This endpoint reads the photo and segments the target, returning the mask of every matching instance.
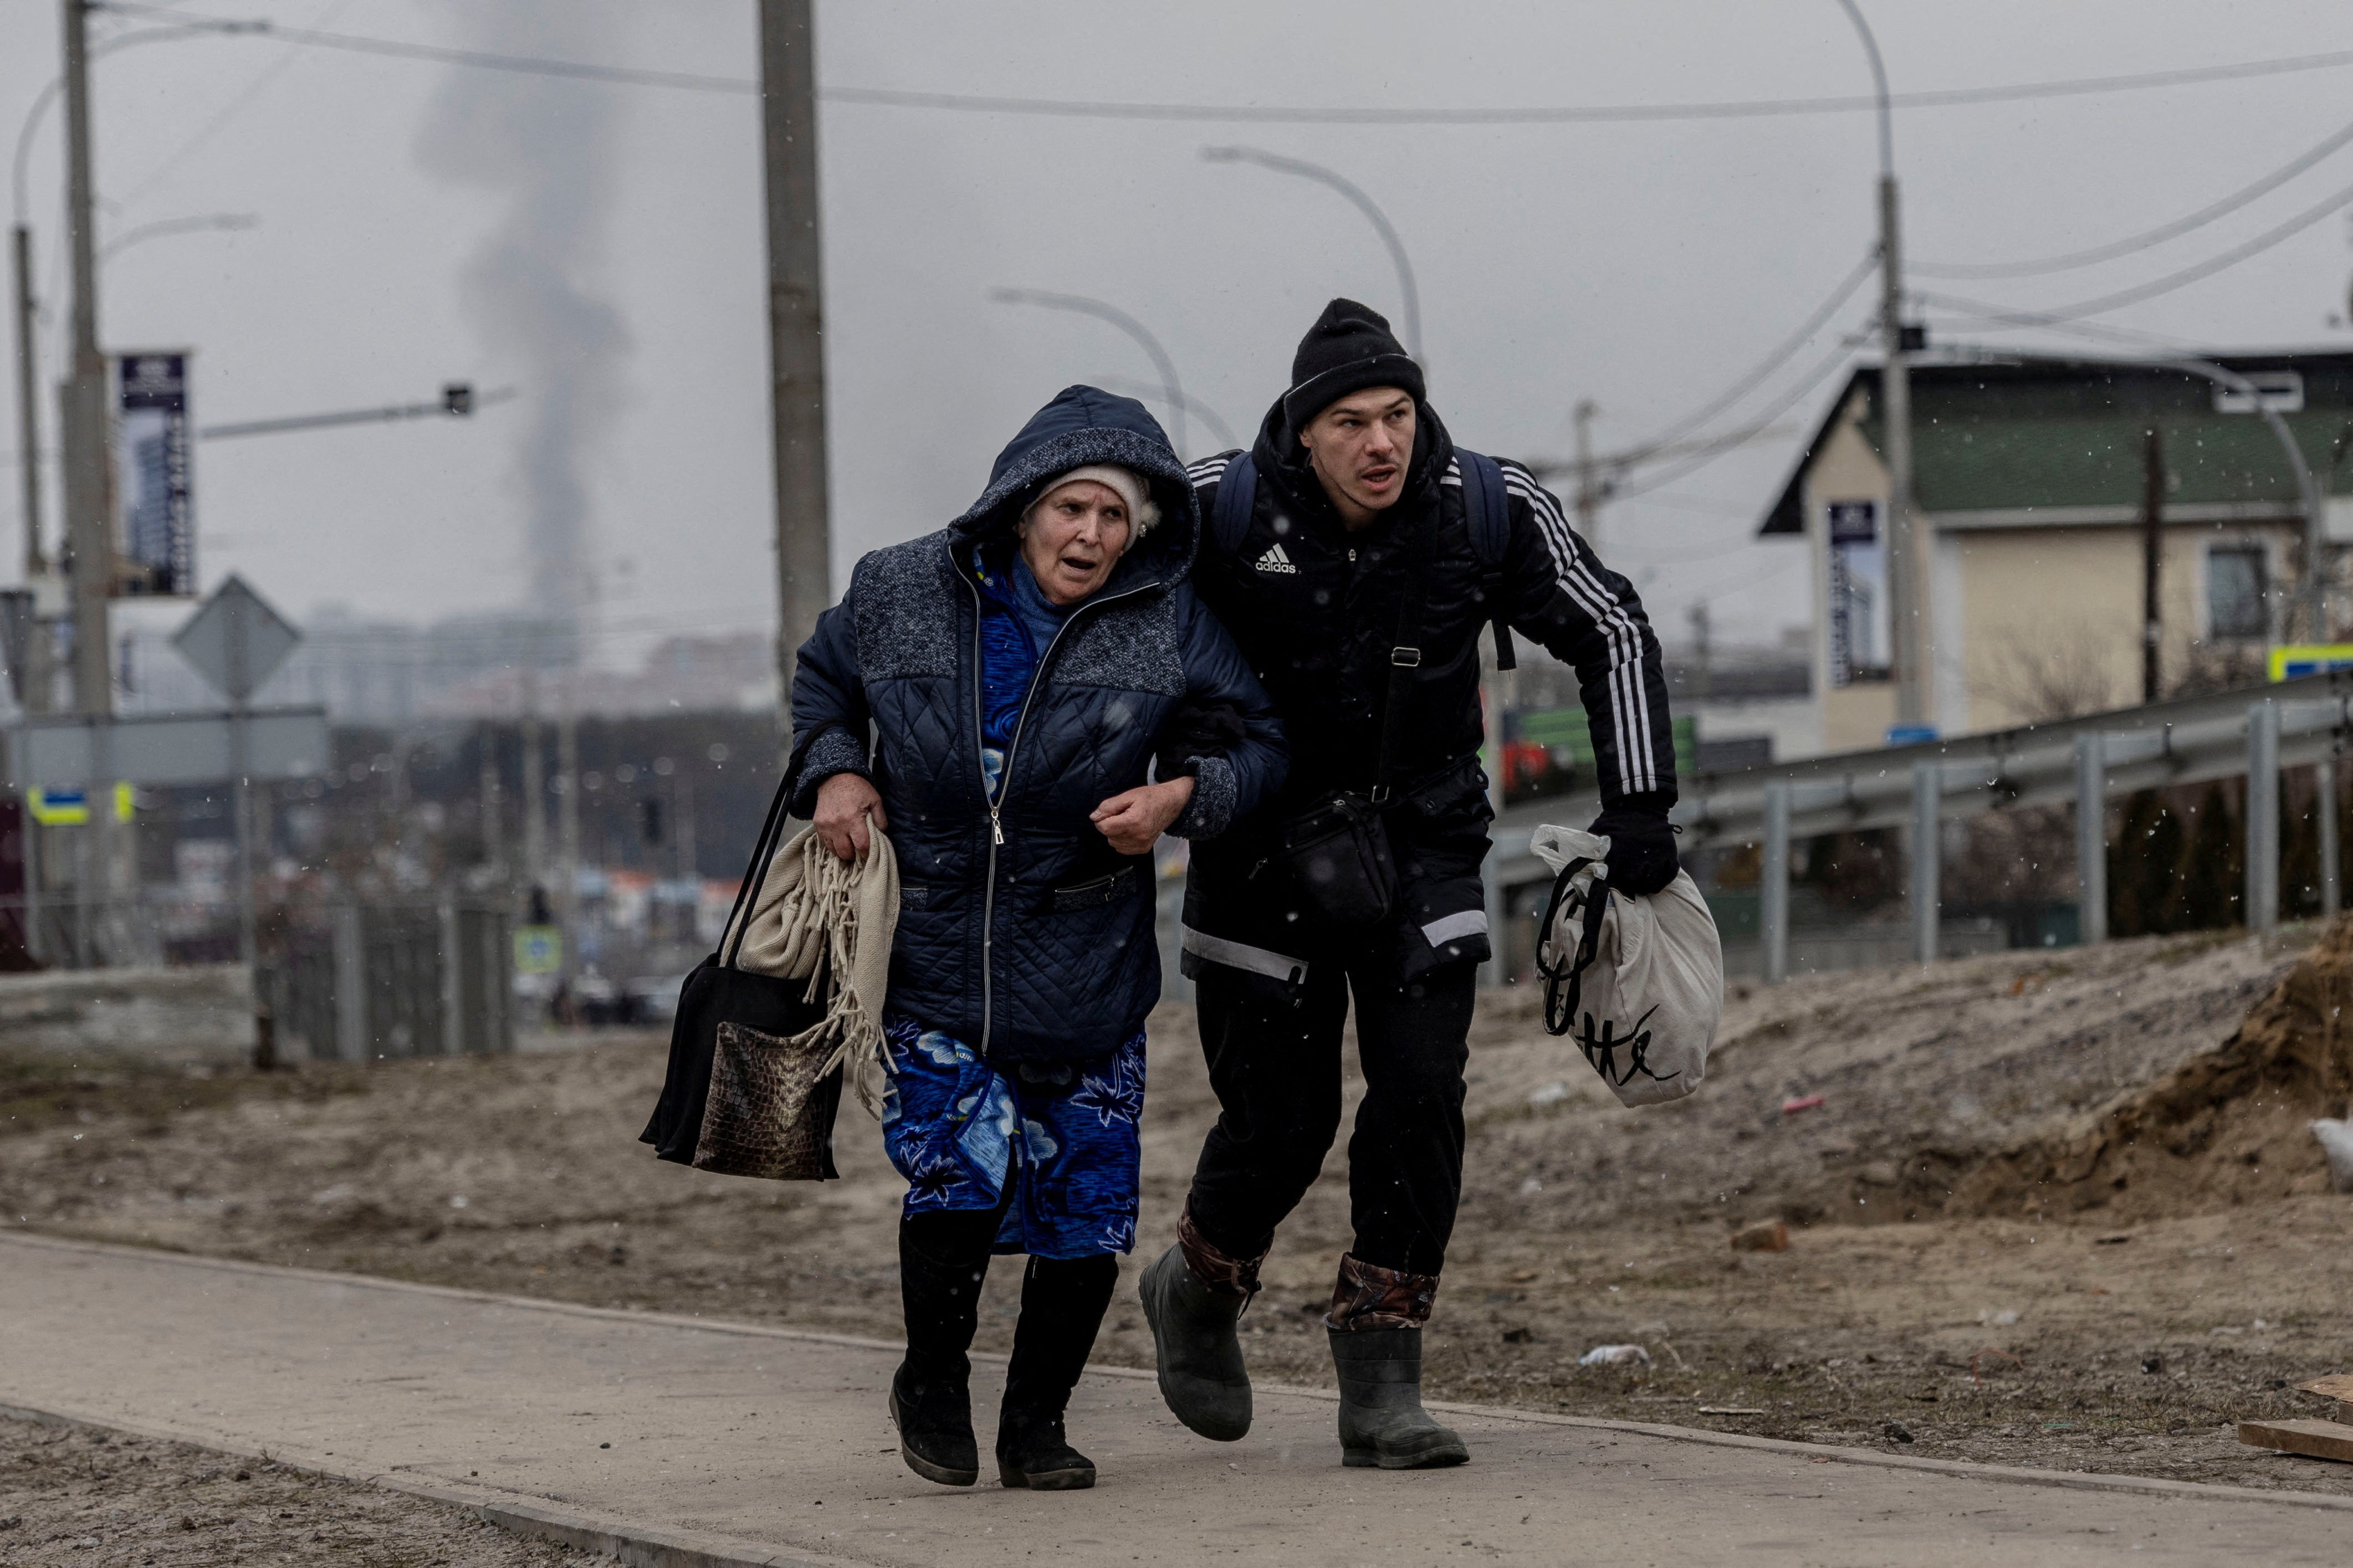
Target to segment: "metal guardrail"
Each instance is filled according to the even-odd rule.
[[[0,949],[16,950],[42,968],[72,969],[234,962],[237,955],[236,911],[228,905],[197,906],[177,898],[145,893],[84,901],[51,891],[31,899],[21,895],[0,896]]]
[[[1788,850],[1791,839],[1896,826],[1909,826],[1915,845],[1934,839],[1937,824],[2025,806],[2066,804],[2075,806],[2084,942],[2105,940],[2105,805],[2108,794],[2248,776],[2246,910],[2250,929],[2267,931],[2278,923],[2279,773],[2286,766],[2319,765],[2325,791],[2333,798],[2336,762],[2353,741],[2353,672],[2331,672],[2272,685],[2114,710],[2011,730],[1830,756],[1689,780],[1674,815],[1685,848],[1756,842],[1763,850],[1762,923],[1767,980],[1787,974]],[[1493,881],[1499,891],[1549,876],[1526,848],[1534,827],[1544,822],[1585,822],[1599,806],[1588,794],[1507,807],[1496,824]],[[1925,961],[1936,951],[1937,856],[1915,854],[1910,891],[1915,953]],[[2340,906],[2340,879],[2335,814],[2321,812],[2321,900],[2332,917]]]
[[[505,908],[445,900],[430,906],[339,903],[330,908],[327,927],[290,933],[283,955],[259,966],[258,986],[285,1035],[315,1060],[364,1061],[387,1058],[504,1053],[513,1048],[512,929]]]

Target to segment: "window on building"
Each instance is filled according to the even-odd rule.
[[[2210,637],[2216,639],[2260,639],[2268,636],[2270,619],[2267,600],[2269,586],[2265,552],[2260,545],[2213,546],[2207,554],[2207,592]]]

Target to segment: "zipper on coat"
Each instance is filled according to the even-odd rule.
[[[993,918],[999,848],[1006,843],[1000,814],[1002,802],[1008,797],[1013,768],[1029,710],[1050,666],[1051,656],[1072,622],[1084,611],[1150,591],[1152,584],[1077,606],[1063,621],[1035,666],[1001,764],[994,794],[989,793],[985,765],[979,773],[990,820],[991,837],[984,894],[983,921],[983,1028],[976,1053],[987,1061],[993,1033]],[[956,574],[964,580],[975,601],[974,665],[976,742],[985,745],[985,720],[981,623],[987,609],[977,588],[959,564]]]
[[[976,1048],[982,1059],[987,1060],[993,1023],[993,909],[998,848],[1004,844],[997,797],[990,792],[985,760],[985,693],[983,633],[986,606],[977,589],[959,567],[957,573],[974,596],[976,613],[973,676],[977,771],[990,820],[991,844],[988,851],[984,893],[982,973],[982,1037]],[[1004,774],[1000,766],[999,795]]]

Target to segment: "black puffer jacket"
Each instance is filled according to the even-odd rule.
[[[1137,1028],[1161,992],[1151,858],[1118,855],[1088,818],[1103,799],[1144,783],[1154,751],[1178,706],[1239,713],[1243,734],[1219,755],[1193,758],[1196,795],[1171,832],[1198,839],[1215,836],[1279,787],[1286,757],[1269,699],[1187,580],[1199,534],[1193,494],[1160,426],[1139,403],[1077,385],[1057,395],[1002,452],[980,500],[944,530],[863,557],[842,603],[825,613],[799,654],[792,694],[794,815],[809,816],[822,780],[846,771],[870,777],[882,796],[903,888],[888,1004],[1003,1062],[1080,1060],[1109,1054]],[[1009,537],[1021,513],[1052,477],[1089,463],[1118,463],[1145,477],[1163,515],[1047,649],[1008,752],[995,823],[982,784],[976,545]]]
[[[1672,741],[1660,648],[1631,584],[1602,565],[1525,467],[1504,461],[1509,536],[1499,562],[1482,563],[1471,539],[1452,439],[1428,404],[1418,405],[1415,445],[1401,499],[1365,531],[1348,531],[1330,504],[1278,402],[1264,419],[1251,453],[1257,478],[1248,530],[1235,547],[1208,546],[1195,572],[1203,597],[1230,631],[1277,705],[1293,761],[1281,795],[1227,838],[1194,857],[1187,908],[1187,969],[1226,961],[1269,977],[1303,974],[1315,921],[1277,872],[1279,824],[1335,789],[1370,793],[1408,576],[1422,588],[1419,648],[1398,742],[1397,805],[1385,816],[1400,869],[1405,909],[1391,935],[1402,973],[1490,955],[1479,869],[1489,846],[1480,681],[1482,634],[1497,616],[1576,668],[1597,753],[1602,804],[1664,813],[1675,799]],[[1191,466],[1206,518],[1236,452]]]

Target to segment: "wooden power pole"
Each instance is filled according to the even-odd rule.
[[[2142,700],[2146,703],[2157,702],[2162,696],[2161,658],[2161,585],[2163,508],[2166,477],[2161,432],[2153,426],[2145,432],[2143,502],[2142,507],[2144,602]]]
[[[811,0],[760,0],[760,29],[767,230],[778,612],[776,663],[780,684],[780,743],[790,746],[789,701],[796,653],[830,601],[828,499],[824,388],[819,195]]]

